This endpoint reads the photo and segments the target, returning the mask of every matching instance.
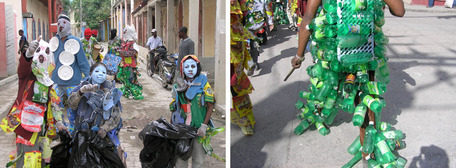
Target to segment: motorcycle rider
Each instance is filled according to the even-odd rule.
[[[152,29],[151,31],[152,35],[148,40],[146,44],[146,46],[148,46],[150,50],[149,49],[149,53],[151,65],[150,69],[151,69],[153,75],[154,70],[154,66],[155,64],[154,59],[155,55],[154,52],[157,47],[163,46],[161,38],[157,36],[157,32],[156,29]]]

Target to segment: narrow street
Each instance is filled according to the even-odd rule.
[[[148,76],[145,70],[145,63],[140,63],[140,69],[141,77],[138,78],[143,87],[144,100],[135,100],[122,97],[121,101],[123,108],[122,116],[123,122],[123,127],[119,135],[120,140],[123,148],[127,153],[127,166],[130,168],[140,168],[141,164],[139,160],[139,155],[143,145],[142,141],[137,136],[144,126],[162,116],[169,121],[170,117],[169,104],[172,99],[169,89],[163,88],[160,81],[155,76],[152,78]],[[4,118],[16,97],[18,82],[16,80],[0,87],[0,118]],[[5,165],[9,160],[8,154],[15,148],[14,141],[14,134],[7,134],[0,130],[0,154],[0,165]],[[226,147],[225,142],[225,131],[212,139],[212,147],[214,148],[214,152],[222,157],[226,157],[225,151]],[[206,155],[205,166],[208,167],[225,167],[225,163]],[[216,127],[225,127],[225,119],[222,119],[220,112],[214,112],[212,117]],[[121,86],[120,84],[116,84],[117,88]],[[107,49],[107,45],[103,46]]]
[[[454,112],[456,95],[454,94],[456,67],[454,41],[456,34],[452,31],[456,24],[455,10],[441,7],[436,7],[429,9],[424,6],[416,6],[406,5],[406,13],[403,18],[393,17],[386,8],[385,15],[386,24],[382,27],[384,32],[389,38],[387,55],[391,81],[384,96],[387,105],[382,111],[381,121],[385,121],[405,133],[406,148],[397,152],[408,161],[406,167],[456,167],[456,149],[454,143],[456,128],[453,121],[456,116]],[[297,100],[305,101],[297,96],[299,91],[308,91],[307,87],[310,83],[306,70],[308,66],[313,64],[309,53],[305,54],[306,59],[300,69],[296,70],[286,82],[282,81],[291,69],[290,61],[296,53],[298,44],[296,32],[290,31],[284,26],[278,26],[278,30],[270,33],[268,43],[261,46],[259,61],[261,70],[255,72],[250,79],[255,89],[251,96],[256,123],[254,136],[245,137],[238,126],[231,124],[231,166],[236,168],[269,167],[277,168],[286,167],[340,167],[348,162],[353,156],[347,152],[347,148],[356,138],[359,134],[359,129],[351,123],[353,115],[340,110],[330,128],[331,134],[324,136],[320,135],[313,124],[299,137],[292,132],[300,122],[297,118],[298,111],[294,105]],[[363,163],[359,162],[355,167],[363,167]],[[412,6],[415,10],[408,11]]]

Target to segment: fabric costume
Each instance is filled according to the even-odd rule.
[[[119,47],[120,49],[121,44],[121,40],[120,38],[116,36],[117,30],[115,29],[111,29],[110,36],[108,43],[108,52],[104,57],[102,62],[108,67],[108,74],[110,75],[114,75],[114,77],[117,77],[117,73],[119,68],[120,61],[122,60],[119,53],[117,52],[116,52]]]
[[[200,73],[199,76],[195,76],[193,81],[188,86],[185,90],[180,91],[176,91],[177,84],[174,85],[173,90],[173,100],[170,104],[170,111],[177,114],[179,119],[173,119],[173,124],[185,124],[196,128],[200,128],[205,119],[207,111],[207,103],[214,103],[213,91],[207,79],[206,74]],[[210,145],[210,137],[224,130],[224,128],[208,128],[204,137],[199,137],[192,142],[193,148],[192,155],[192,167],[196,168],[203,167],[205,156],[206,153],[224,162],[224,159],[211,152],[213,151]],[[199,61],[196,56],[189,55],[182,59],[180,73],[182,77],[185,77],[183,70],[183,64],[186,60],[191,59],[195,60],[199,65]],[[188,167],[188,161],[178,158],[175,166],[179,168]],[[202,71],[199,67],[199,72]]]
[[[122,58],[117,76],[117,78],[121,81],[123,85],[120,89],[123,93],[123,95],[127,98],[131,96],[136,100],[140,100],[144,98],[142,94],[142,85],[139,83],[138,78],[141,75],[138,70],[138,63],[137,59],[139,51],[139,48],[136,43],[136,35],[134,27],[128,26],[125,29],[124,38],[121,43],[121,47],[117,48],[116,50]]]
[[[268,25],[272,25],[274,24],[273,19],[273,14],[271,9],[269,5],[269,1],[267,0],[246,0],[244,4],[241,5],[245,4],[247,8],[247,11],[243,11],[243,14],[248,13],[245,17],[246,21],[246,23],[245,27],[250,30],[255,31],[256,31],[262,27],[263,27],[264,22],[267,22]]]
[[[246,40],[253,38],[246,28],[241,24],[243,18],[246,11],[245,1],[237,0],[231,0],[230,10],[231,16],[230,24],[231,26],[230,32],[231,38],[230,43],[231,47],[230,54],[230,71],[231,77],[230,84],[232,96],[233,106],[231,110],[231,123],[238,125],[242,128],[249,127],[253,127],[256,122],[252,110],[252,106],[251,101],[249,95],[254,89],[243,69],[249,69],[248,62],[251,58],[247,48]],[[253,129],[251,133],[253,135]]]
[[[35,51],[32,60],[26,60],[26,57],[20,57],[18,69],[19,87],[18,94],[13,106],[7,115],[2,121],[0,126],[4,131],[8,133],[12,132],[16,133],[16,139],[15,141],[17,148],[15,152],[16,156],[10,154],[10,159],[19,158],[15,164],[16,167],[22,167],[28,165],[35,167],[44,167],[45,163],[49,163],[51,155],[50,142],[52,138],[56,136],[56,123],[62,121],[63,115],[59,108],[56,108],[60,100],[56,92],[52,87],[53,83],[50,79],[49,73],[55,67],[52,54],[49,50],[49,44],[41,40],[38,47]]]
[[[102,58],[100,54],[99,55],[95,60],[92,56],[92,53],[94,45],[98,44],[98,43],[96,38],[92,36],[92,31],[88,28],[87,28],[84,33],[84,35],[90,35],[89,41],[84,37],[80,39],[82,44],[83,44],[83,49],[91,67],[94,63],[99,62],[103,59]]]
[[[406,161],[391,152],[403,148],[402,134],[401,130],[390,131],[390,124],[380,121],[382,108],[386,106],[382,96],[386,90],[386,85],[389,81],[389,74],[385,46],[388,42],[388,38],[383,33],[381,28],[384,24],[383,11],[385,3],[381,0],[367,0],[351,4],[352,0],[341,3],[323,3],[323,7],[317,14],[315,18],[306,28],[312,32],[310,48],[310,52],[315,60],[316,64],[307,67],[307,72],[310,77],[311,84],[308,92],[300,92],[299,97],[306,99],[307,105],[300,101],[296,102],[296,106],[301,112],[297,115],[301,122],[294,130],[295,134],[300,135],[314,123],[320,134],[327,135],[330,131],[328,126],[332,123],[339,109],[353,114],[353,125],[359,127],[360,135],[348,149],[349,153],[355,157],[343,167],[351,167],[362,158],[372,161],[384,167],[393,164],[399,167],[403,167]]]

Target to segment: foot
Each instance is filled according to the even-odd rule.
[[[426,8],[432,8],[434,6],[426,6]]]
[[[244,127],[246,126],[241,126],[241,130],[242,130],[245,136],[249,136],[253,135],[254,132],[253,131],[252,125],[251,127],[250,125],[248,126]]]
[[[255,68],[255,65],[251,66],[247,73],[248,76],[252,76],[254,72]]]
[[[260,70],[261,69],[259,63],[256,63],[256,69],[254,70]]]

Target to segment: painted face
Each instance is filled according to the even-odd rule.
[[[57,30],[60,37],[67,37],[70,33],[71,29],[71,25],[69,21],[63,18],[59,19],[58,20],[58,30]]]
[[[184,61],[183,66],[184,73],[188,78],[193,79],[196,74],[198,69],[197,68],[197,62],[195,60],[191,59],[186,59],[188,60]]]
[[[100,84],[104,82],[105,82],[107,76],[106,73],[107,75],[106,68],[104,66],[100,65],[98,65],[92,72],[91,76],[92,80],[92,83],[95,84]]]
[[[47,86],[48,86],[53,83],[50,79],[49,76],[49,72],[52,72],[54,65],[53,56],[52,52],[50,52],[49,44],[43,40],[40,40],[39,44],[37,48],[34,53],[32,60],[32,71],[37,78],[38,81]]]

